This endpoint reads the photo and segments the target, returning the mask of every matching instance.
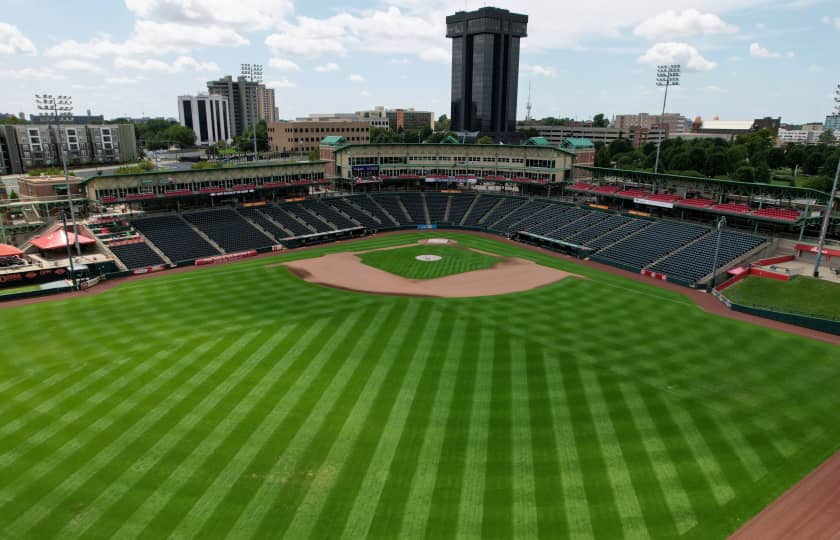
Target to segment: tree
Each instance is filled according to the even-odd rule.
[[[611,156],[609,150],[607,146],[603,146],[596,152],[594,164],[598,167],[611,167]]]
[[[785,152],[782,148],[774,147],[769,150],[767,154],[767,159],[766,159],[768,167],[772,169],[777,169],[782,168],[785,164]]]
[[[621,153],[628,152],[633,150],[632,144],[630,140],[623,138],[619,138],[612,141],[609,145],[609,149],[610,155],[616,155]]]
[[[597,113],[599,114],[594,115],[592,123],[594,127],[609,127],[609,120],[604,117],[606,116],[602,113]]]
[[[741,165],[735,172],[735,179],[742,182],[755,182],[755,172],[754,168],[748,165]]]
[[[771,178],[770,171],[769,167],[765,163],[761,163],[755,167],[755,173],[754,177],[756,182],[769,183]]]
[[[441,114],[438,118],[435,124],[434,130],[438,132],[445,132],[450,130],[451,122],[446,114]]]
[[[727,155],[723,150],[715,150],[708,154],[707,158],[702,170],[706,176],[713,177],[721,176],[726,174],[728,162]]]
[[[0,120],[0,124],[27,124],[29,122],[14,115],[10,115],[5,117]]]
[[[730,147],[727,151],[728,166],[726,170],[730,172],[739,170],[737,169],[746,164],[748,157],[747,148],[743,145],[737,144]]]
[[[308,154],[308,160],[311,161],[319,161],[320,159],[320,151],[317,149],[312,149]]]
[[[17,200],[20,198],[19,197],[18,193],[14,190],[10,190],[8,197],[11,200]]]
[[[820,168],[825,162],[825,158],[822,153],[816,151],[812,151],[805,160],[802,166],[802,169],[804,173],[809,175],[813,175],[817,174]]]
[[[795,170],[797,167],[802,166],[807,156],[804,146],[791,144],[787,148],[785,154],[785,159],[787,164],[790,168]]]
[[[833,144],[836,142],[836,138],[833,131],[834,130],[826,129],[820,135],[818,139],[819,143],[829,144]]]
[[[168,143],[175,143],[181,146],[194,146],[196,139],[195,133],[192,129],[176,124],[168,127],[161,133],[162,139]]]
[[[477,144],[487,145],[490,144],[494,144],[494,140],[490,137],[485,135],[485,136],[480,137],[477,142]]]
[[[674,155],[668,162],[668,168],[677,171],[684,171],[693,169],[693,161],[690,152],[683,150]]]

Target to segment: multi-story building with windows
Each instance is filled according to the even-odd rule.
[[[276,114],[277,108],[275,104],[275,90],[272,88],[268,88],[263,84],[259,84],[257,87],[257,97],[259,109],[259,120],[263,120],[267,123],[270,123],[278,121]]]
[[[432,112],[424,111],[417,111],[413,109],[395,109],[385,111],[389,124],[391,131],[409,130],[414,130],[421,131],[427,128],[434,129],[434,116]]]
[[[546,139],[551,143],[556,145],[561,144],[568,139],[587,139],[593,142],[600,142],[608,144],[613,141],[620,138],[629,139],[635,148],[650,142],[657,142],[661,137],[663,141],[669,136],[666,130],[662,130],[657,127],[651,128],[643,128],[639,127],[626,129],[611,127],[604,128],[588,126],[568,126],[533,124],[520,124],[521,128],[537,130],[539,136]]]
[[[348,142],[356,144],[366,144],[370,142],[370,126],[368,122],[363,120],[336,121],[326,120],[306,120],[290,122],[280,122],[269,124],[268,128],[269,150],[292,154],[297,153],[306,153],[319,148],[320,141],[326,136],[337,136],[344,137]]]
[[[490,7],[484,7],[472,12],[458,12],[446,18],[447,31],[446,36],[452,40],[451,121],[452,130],[458,132],[478,132],[503,140],[516,134],[516,122],[520,39],[527,36],[528,15],[515,14],[507,10]]]
[[[634,128],[647,128],[645,129],[657,128],[661,125],[665,125],[669,133],[676,134],[685,132],[690,125],[689,119],[677,113],[666,113],[662,116],[657,114],[640,113],[638,114],[626,114],[616,115],[612,126],[619,129],[627,130]]]
[[[231,130],[230,113],[228,100],[225,96],[214,94],[199,94],[195,96],[178,96],[179,124],[193,130],[196,136],[196,145],[212,145],[220,141],[231,142],[233,138],[233,134]]]
[[[840,131],[840,114],[836,114],[834,115],[830,115],[826,116],[824,126],[826,130]]]
[[[221,95],[227,97],[230,114],[230,120],[234,137],[245,133],[260,120],[264,110],[259,98],[259,83],[250,81],[241,76],[234,80],[232,76],[226,76],[221,79],[207,82],[208,94]]]

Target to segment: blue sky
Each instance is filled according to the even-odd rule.
[[[587,118],[598,112],[612,114],[659,111],[662,96],[654,84],[656,63],[680,62],[683,66],[682,84],[669,99],[668,110],[691,117],[741,119],[772,115],[793,123],[820,121],[833,109],[833,91],[840,79],[840,2],[833,0],[598,0],[577,1],[503,0],[493,3],[471,0],[236,0],[89,0],[61,1],[3,0],[0,9],[0,78],[3,82],[0,112],[34,112],[34,93],[72,94],[78,113],[87,109],[110,116],[177,116],[176,96],[206,90],[205,81],[226,74],[237,75],[241,62],[264,63],[265,82],[276,89],[281,118],[292,118],[318,112],[346,112],[375,106],[410,107],[448,114],[450,67],[444,17],[454,11],[494,5],[530,15],[529,37],[524,39],[520,63],[519,118],[524,117],[529,80],[532,86],[533,115]]]

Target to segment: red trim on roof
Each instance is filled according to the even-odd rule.
[[[63,230],[60,228],[52,232],[37,238],[31,241],[32,245],[42,250],[52,250],[64,248],[68,244],[75,244],[75,235],[71,232],[66,232],[66,238]],[[79,245],[87,245],[95,243],[95,240],[81,234],[77,236]]]
[[[11,245],[4,244],[0,244],[0,257],[20,256],[24,253],[16,247]]]

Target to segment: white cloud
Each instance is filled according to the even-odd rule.
[[[397,65],[406,65],[410,64],[410,61],[406,58],[402,58],[398,59],[391,59],[388,64]]]
[[[705,87],[704,88],[704,92],[712,94],[716,94],[725,93],[728,91],[715,85],[709,85]]]
[[[249,44],[248,40],[231,29],[210,26],[201,27],[172,23],[161,23],[143,20],[135,21],[134,30],[125,42],[115,42],[111,35],[102,33],[85,42],[80,42],[73,40],[64,40],[46,51],[47,56],[81,58],[97,58],[110,55],[119,56],[158,55],[173,53],[184,54],[194,48],[217,47],[236,47]]]
[[[17,27],[0,21],[0,54],[10,55],[17,54],[36,54],[37,50],[32,41],[17,29]]]
[[[364,97],[368,97],[372,95],[371,94],[369,91],[366,90],[364,90],[360,92],[360,95]]]
[[[825,69],[823,66],[816,64],[811,64],[807,70],[811,73],[824,73]]]
[[[157,71],[171,73],[178,73],[187,71],[206,72],[212,72],[219,71],[219,66],[212,62],[201,62],[189,56],[181,56],[171,63],[156,59],[151,59],[139,60],[121,57],[117,57],[114,61],[114,66],[121,69],[128,69],[146,71]]]
[[[235,1],[225,0],[125,0],[126,7],[139,18],[199,25],[216,25],[224,27],[231,27],[246,31],[251,30],[265,30],[281,21],[283,17],[293,12],[293,0],[239,0]]]
[[[520,72],[530,73],[538,76],[553,77],[555,76],[555,69],[552,67],[548,67],[537,65],[532,65],[524,64],[520,66]]]
[[[768,49],[760,46],[758,43],[755,42],[750,45],[749,49],[749,53],[751,57],[761,58],[766,59],[773,59],[777,58],[781,55],[776,52],[772,52]]]
[[[683,38],[700,34],[731,34],[738,31],[738,27],[725,23],[717,14],[703,13],[693,8],[679,12],[672,10],[666,11],[644,21],[633,29],[633,35],[652,40],[668,40],[676,38]]]
[[[340,70],[340,66],[333,62],[326,63],[328,64],[319,65],[314,68],[314,71],[321,73],[336,72]]]
[[[300,71],[300,66],[294,62],[290,60],[283,58],[278,58],[276,57],[269,60],[269,66],[274,69],[280,71],[284,72],[293,71]]]
[[[280,80],[270,81],[266,83],[266,86],[270,88],[277,88],[282,89],[291,88],[295,88],[297,85],[286,78]]]
[[[433,47],[424,49],[419,52],[418,57],[422,60],[435,63],[449,63],[451,59],[449,50],[443,47]]]
[[[638,62],[649,64],[680,64],[683,70],[690,72],[694,72],[709,71],[715,68],[717,64],[704,58],[695,47],[685,43],[672,42],[656,43],[646,51],[645,54],[638,58]]]
[[[93,73],[99,73],[103,71],[102,68],[84,60],[70,59],[66,59],[58,62],[55,66],[56,68],[67,71],[83,71]]]
[[[364,77],[362,75],[358,74],[352,74],[348,75],[347,80],[353,82],[362,82],[364,81]]]
[[[795,56],[795,52],[791,51],[788,51],[786,54],[787,57],[790,58],[794,58]]]
[[[122,77],[107,77],[105,79],[106,83],[111,84],[121,85],[136,84],[140,80],[136,78]]]
[[[0,79],[25,80],[33,79],[54,80],[62,80],[66,77],[57,74],[50,70],[34,68],[25,68],[17,70],[11,69],[0,69]]]
[[[833,26],[837,29],[840,30],[840,17],[833,17],[825,16],[821,19],[824,24],[825,24]]]

